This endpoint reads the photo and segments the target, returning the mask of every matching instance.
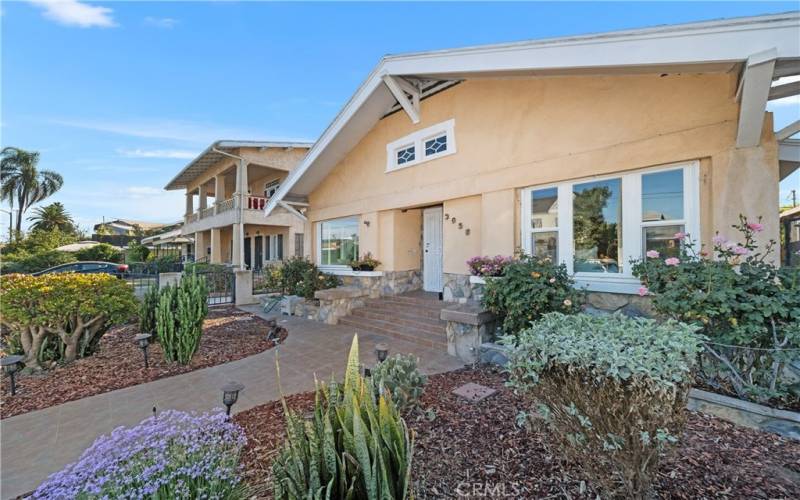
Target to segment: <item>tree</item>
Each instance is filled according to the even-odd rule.
[[[33,205],[49,197],[61,188],[63,184],[63,177],[56,172],[49,170],[38,170],[39,153],[12,147],[6,147],[0,153],[0,200],[8,200],[13,211],[15,202],[18,210],[16,220],[16,234],[20,234],[24,213]]]
[[[34,209],[34,215],[27,219],[33,223],[30,229],[35,230],[50,231],[54,229],[58,229],[67,233],[75,231],[75,226],[71,216],[65,209],[62,203],[55,202],[43,207],[38,207]]]

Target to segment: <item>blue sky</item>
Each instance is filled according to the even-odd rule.
[[[113,2],[89,3],[71,0],[55,5],[49,0],[27,2],[2,2],[2,81],[0,111],[0,143],[41,151],[41,167],[57,170],[65,176],[65,188],[49,201],[62,201],[84,228],[105,218],[128,218],[169,222],[182,217],[184,194],[161,189],[184,164],[215,139],[316,139],[383,54],[530,39],[797,10],[798,2],[768,3],[448,3],[444,4],[356,3]],[[800,117],[800,99],[791,98],[772,106],[778,127]],[[782,183],[782,197],[800,186],[798,173]]]

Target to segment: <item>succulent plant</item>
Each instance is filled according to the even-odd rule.
[[[372,370],[372,376],[376,387],[379,391],[383,388],[387,389],[399,410],[404,413],[417,407],[428,378],[418,370],[418,358],[411,354],[397,354],[380,363]]]

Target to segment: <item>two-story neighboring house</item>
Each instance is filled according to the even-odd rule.
[[[240,268],[258,269],[270,262],[305,254],[303,243],[303,217],[298,209],[303,210],[303,203],[288,200],[266,217],[263,210],[288,174],[305,156],[312,144],[295,142],[216,141],[178,173],[166,186],[167,190],[186,190],[186,209],[181,233],[194,238],[194,260],[227,264]]]

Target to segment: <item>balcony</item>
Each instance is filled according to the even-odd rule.
[[[240,221],[246,224],[273,225],[278,226],[290,226],[293,222],[293,215],[281,209],[274,212],[268,217],[264,217],[263,210],[270,198],[255,196],[246,196],[242,198],[243,206],[241,213],[241,218],[239,218],[238,201],[236,197],[224,200],[214,204],[214,206],[198,210],[184,217],[184,223],[183,234],[189,234],[214,228],[229,226]]]

